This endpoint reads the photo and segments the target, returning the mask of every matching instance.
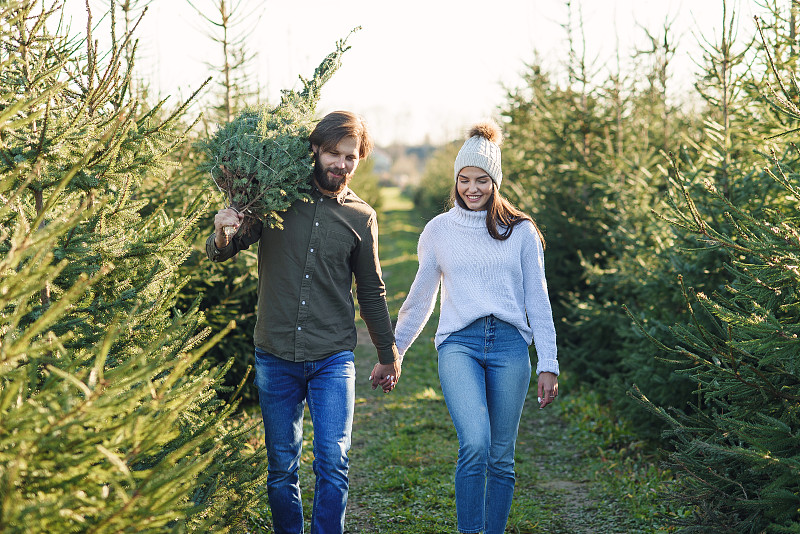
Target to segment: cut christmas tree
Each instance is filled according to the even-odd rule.
[[[341,56],[348,48],[346,38],[337,42],[335,51],[328,55],[317,68],[309,81],[301,77],[303,91],[283,90],[280,103],[274,107],[263,106],[244,109],[229,123],[221,127],[214,135],[199,144],[208,159],[201,168],[208,173],[217,188],[226,195],[228,207],[245,214],[241,229],[244,231],[258,220],[269,226],[281,228],[282,219],[279,214],[297,200],[308,200],[309,182],[313,161],[308,138],[314,126],[314,114],[323,86],[341,65]],[[227,234],[235,233],[236,228],[225,228]]]

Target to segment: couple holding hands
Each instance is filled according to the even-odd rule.
[[[491,122],[478,123],[469,133],[454,162],[453,208],[429,221],[420,236],[418,246],[419,267],[393,332],[378,255],[378,229],[375,211],[348,188],[359,162],[370,154],[373,144],[363,119],[352,113],[339,111],[323,117],[309,137],[315,165],[310,177],[312,202],[296,202],[283,215],[283,230],[256,223],[228,238],[222,228],[240,225],[244,215],[227,208],[217,213],[205,250],[212,261],[225,261],[258,241],[258,310],[254,334],[256,382],[264,425],[268,460],[268,498],[276,534],[301,534],[304,528],[298,473],[302,442],[302,417],[307,402],[314,427],[313,468],[316,478],[311,526],[312,534],[343,533],[348,487],[348,461],[355,399],[355,313],[351,287],[354,279],[360,312],[379,357],[370,377],[374,388],[392,391],[399,381],[403,356],[428,321],[441,288],[441,311],[435,339],[442,392],[458,436],[459,448],[455,479],[458,532],[496,534],[504,532],[515,488],[514,453],[518,428],[532,372],[528,346],[536,343],[539,408],[547,406],[558,394],[555,331],[544,272],[544,240],[533,220],[500,196],[502,175],[499,126]]]

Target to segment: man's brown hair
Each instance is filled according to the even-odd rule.
[[[309,138],[311,144],[319,146],[321,150],[326,151],[336,146],[343,138],[352,137],[358,141],[359,153],[359,159],[366,159],[373,149],[374,143],[368,131],[366,123],[363,118],[349,111],[334,111],[322,118],[316,126]]]

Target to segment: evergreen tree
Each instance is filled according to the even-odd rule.
[[[199,123],[186,126],[187,138],[170,153],[163,173],[151,177],[135,194],[149,203],[145,210],[160,208],[173,217],[184,213],[194,198],[210,195],[212,199],[208,208],[202,212],[197,224],[201,230],[194,240],[190,254],[179,269],[180,276],[188,281],[178,296],[178,307],[189,307],[199,298],[199,309],[202,314],[202,325],[214,332],[225,331],[231,321],[236,325],[222,341],[209,348],[203,359],[215,365],[230,367],[217,394],[227,401],[237,395],[245,405],[257,402],[257,391],[250,385],[242,385],[250,380],[254,357],[251,337],[255,324],[255,312],[257,296],[257,263],[255,250],[243,251],[234,261],[221,264],[208,262],[205,252],[206,232],[212,228],[215,209],[226,201],[216,188],[210,191],[207,171],[201,169],[205,157],[196,144],[199,140],[208,136],[212,130],[227,122],[239,111],[260,101],[260,96],[254,87],[248,70],[256,55],[247,49],[247,39],[252,33],[253,21],[258,21],[257,10],[244,12],[242,2],[213,0],[214,16],[206,16],[202,8],[210,3],[188,2],[210,26],[206,36],[218,45],[220,61],[208,64],[214,89],[207,97],[208,109]],[[160,107],[159,117],[163,119],[170,114],[169,110]]]
[[[634,391],[638,400],[670,426],[665,435],[670,461],[679,474],[679,482],[673,496],[694,506],[692,516],[673,519],[683,532],[800,533],[800,417],[800,368],[798,364],[798,261],[800,246],[797,205],[799,156],[793,143],[781,151],[769,145],[770,159],[758,161],[766,151],[760,140],[782,128],[795,131],[800,120],[797,82],[783,84],[781,72],[792,71],[797,58],[791,54],[793,8],[787,30],[777,12],[770,40],[763,36],[760,52],[768,58],[766,80],[778,84],[774,95],[752,80],[737,89],[748,95],[743,105],[717,108],[723,120],[716,123],[715,151],[704,151],[705,188],[698,187],[697,166],[683,173],[677,165],[673,167],[671,222],[688,241],[693,238],[694,248],[680,267],[690,274],[679,282],[688,317],[672,325],[670,338],[653,339],[696,384],[696,403],[669,412],[644,389]],[[707,268],[715,285],[698,283],[697,268]],[[734,111],[731,122],[725,122],[726,111]],[[724,64],[717,62],[716,73],[724,73]]]
[[[613,107],[616,120],[611,130],[614,150],[609,167],[612,173],[607,181],[597,185],[603,192],[603,204],[609,213],[604,240],[604,256],[600,262],[582,258],[585,276],[592,291],[588,299],[579,293],[572,301],[574,313],[570,322],[571,352],[603,385],[601,389],[614,403],[616,412],[632,422],[637,434],[653,438],[658,435],[659,427],[650,415],[641,411],[625,394],[633,382],[641,384],[650,394],[665,402],[685,403],[691,391],[691,384],[683,377],[672,373],[674,366],[664,360],[632,325],[623,308],[636,315],[647,315],[651,335],[668,335],[668,327],[684,309],[670,282],[674,279],[672,259],[677,237],[665,221],[652,217],[652,211],[662,205],[667,175],[663,167],[668,150],[683,154],[693,152],[682,139],[697,137],[698,127],[690,115],[676,108],[669,98],[670,60],[677,46],[672,40],[669,23],[665,23],[660,37],[646,32],[651,48],[638,54],[637,72],[646,74],[628,78],[624,85],[618,81],[622,76],[619,72],[610,79],[606,104]]]
[[[437,149],[426,162],[420,184],[414,192],[413,199],[415,206],[429,219],[451,208],[450,200],[455,183],[453,173],[453,164],[463,141],[456,141],[445,145]]]
[[[121,24],[122,35],[133,35],[134,31],[152,0],[108,0],[108,13],[111,18],[112,41],[114,40],[117,32],[117,26]],[[134,59],[138,42],[131,39],[126,42],[124,53],[124,64],[132,69],[134,64]],[[139,95],[143,92],[145,85],[143,81],[136,78],[135,74],[132,75],[128,84],[128,94],[130,98],[134,98],[134,95]],[[119,21],[119,15],[121,15],[121,21]]]
[[[266,466],[264,450],[247,449],[247,429],[233,426],[227,420],[235,406],[218,402],[214,390],[226,370],[206,365],[202,356],[223,332],[212,338],[198,327],[202,319],[196,305],[180,310],[174,306],[185,283],[176,273],[186,256],[206,199],[197,196],[180,216],[172,217],[134,197],[143,180],[163,172],[166,156],[186,135],[177,122],[185,106],[159,121],[161,105],[143,114],[139,102],[128,97],[131,64],[123,60],[131,35],[125,34],[104,54],[93,41],[90,15],[84,42],[69,41],[66,27],[49,34],[47,20],[60,14],[31,0],[5,2],[0,9],[0,198],[0,420],[0,529],[4,532],[104,532],[225,531],[247,520],[260,501]]]
[[[702,128],[697,136],[690,129],[686,145],[676,152],[676,163],[689,194],[698,199],[698,208],[708,222],[724,233],[729,225],[728,202],[738,205],[757,200],[766,206],[777,198],[785,197],[771,180],[765,180],[759,175],[763,157],[752,141],[755,132],[765,137],[780,124],[767,101],[757,93],[749,58],[753,52],[752,41],[737,36],[737,15],[723,4],[722,32],[717,43],[708,43],[704,49],[704,70],[695,87],[704,104]],[[725,266],[728,257],[724,250],[707,247],[703,239],[677,226],[663,240],[670,245],[662,251],[666,260],[656,264],[649,271],[648,282],[639,295],[634,295],[626,303],[632,313],[647,325],[648,332],[668,344],[675,343],[669,326],[689,321],[688,311],[673,286],[679,273],[686,285],[707,294],[720,290],[730,281],[730,274]],[[643,340],[632,340],[625,348],[626,356],[621,373],[624,387],[635,383],[656,404],[682,407],[691,400],[702,407],[703,394],[692,394],[685,380],[654,361],[653,356],[669,362],[672,358],[657,352]],[[709,187],[719,192],[721,196],[708,194]]]
[[[369,204],[376,212],[379,220],[383,207],[383,200],[381,194],[381,188],[379,182],[379,177],[374,170],[374,160],[370,158],[360,162],[355,176],[349,187],[363,200]]]
[[[728,208],[729,225],[720,226],[706,217],[698,204],[704,200],[692,198],[683,175],[678,174],[675,185],[685,202],[675,205],[675,224],[695,233],[710,249],[725,253],[729,259],[725,267],[731,280],[726,287],[710,294],[692,289],[682,291],[692,320],[672,327],[677,343],[668,346],[658,341],[659,347],[685,366],[684,372],[695,381],[704,406],[693,405],[670,414],[637,390],[637,397],[671,427],[664,435],[669,441],[671,463],[681,475],[676,498],[695,507],[691,518],[675,521],[687,532],[705,531],[739,533],[800,533],[800,416],[800,377],[798,331],[800,320],[800,275],[797,270],[800,253],[800,226],[796,202],[800,175],[776,161],[771,168],[758,173],[757,179],[772,180],[783,188],[788,204],[781,203],[778,209],[758,203],[736,206],[716,189],[716,199]]]
[[[223,125],[232,121],[235,115],[248,105],[256,104],[259,97],[258,90],[253,88],[249,69],[257,55],[246,46],[247,39],[257,27],[260,17],[256,14],[259,8],[244,12],[241,0],[213,0],[211,4],[215,13],[213,18],[205,14],[205,10],[195,4],[190,0],[186,1],[209,25],[208,37],[220,46],[221,61],[214,63],[208,62],[207,65],[214,74],[214,83],[217,88],[215,101],[207,120],[218,125]]]
[[[611,225],[602,187],[614,173],[609,155],[608,125],[611,121],[610,109],[599,92],[580,81],[575,82],[576,88],[555,81],[553,75],[534,63],[524,75],[524,85],[510,92],[504,109],[506,137],[503,147],[504,181],[505,194],[524,211],[532,215],[544,233],[546,242],[545,257],[548,282],[558,336],[560,351],[569,351],[570,346],[592,341],[574,338],[567,320],[574,314],[572,299],[588,302],[593,289],[587,283],[582,262],[584,258],[602,267],[607,259],[604,229]],[[588,378],[604,367],[605,362],[589,359],[579,361],[571,358],[565,361],[565,370],[576,377]],[[596,341],[614,342],[612,337],[606,335]]]

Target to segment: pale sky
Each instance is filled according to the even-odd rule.
[[[298,74],[309,78],[318,64],[354,26],[363,27],[347,41],[353,47],[343,55],[343,65],[324,88],[318,113],[347,108],[366,117],[379,146],[396,142],[419,143],[427,138],[437,143],[461,138],[465,129],[478,120],[495,115],[505,100],[504,86],[519,86],[520,74],[537,55],[547,67],[558,68],[567,58],[565,23],[568,15],[565,0],[408,0],[387,2],[378,0],[242,0],[242,11],[262,14],[246,43],[258,55],[253,63],[254,77],[270,102],[277,102],[280,88],[298,88]],[[638,45],[644,44],[642,25],[658,36],[666,20],[671,20],[679,51],[674,62],[676,75],[690,81],[697,68],[687,56],[697,54],[697,32],[712,40],[721,26],[722,0],[572,0],[582,6],[588,59],[602,72],[614,70],[617,41],[624,61]],[[176,100],[188,96],[210,73],[205,61],[220,62],[221,50],[204,33],[208,26],[185,0],[153,0],[137,33],[140,43],[136,70],[162,96],[170,95]],[[758,7],[755,0],[728,1],[740,11],[740,33],[750,34]],[[85,26],[84,0],[66,0],[66,11],[79,31]],[[96,20],[107,7],[109,0],[89,0]],[[193,0],[196,6],[212,11],[216,0]],[[202,104],[192,109],[201,112]]]

